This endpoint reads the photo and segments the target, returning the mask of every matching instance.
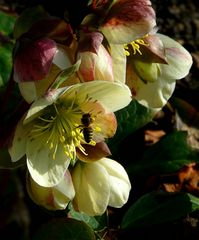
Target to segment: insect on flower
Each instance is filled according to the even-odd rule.
[[[92,139],[93,135],[93,130],[91,126],[90,125],[93,121],[93,119],[90,113],[86,113],[82,115],[81,121],[82,125],[79,126],[82,127],[81,132],[83,133],[84,139],[87,143],[90,143]]]

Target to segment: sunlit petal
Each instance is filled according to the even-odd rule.
[[[102,215],[105,211],[107,207],[110,195],[109,176],[105,168],[96,162],[94,163],[82,164],[77,164],[72,174],[72,177],[76,193],[74,200],[75,206],[77,207],[78,211],[83,212],[89,215],[89,216]]]
[[[58,146],[55,158],[53,158],[52,153],[52,152],[47,144],[43,140],[39,138],[40,139],[29,141],[27,143],[27,166],[30,173],[35,182],[36,182],[40,185],[46,187],[51,187],[57,185],[64,178],[64,174],[70,162],[70,159],[67,160],[67,157],[63,150],[60,146]]]
[[[131,187],[131,184],[128,176],[127,173],[122,165],[112,159],[104,158],[100,160],[99,159],[99,163],[106,168],[106,170],[108,173],[110,177],[110,195],[109,204],[107,205],[114,207],[122,207],[127,201],[128,200]]]
[[[119,82],[125,83],[126,71],[126,56],[124,51],[124,47],[123,45],[115,44],[110,44],[111,50],[111,54],[113,67],[114,77],[114,81]]]
[[[25,155],[26,151],[26,143],[27,139],[26,138],[26,134],[24,130],[23,122],[24,116],[18,123],[18,124],[15,131],[14,136],[11,147],[8,148],[9,153],[11,157],[11,160],[14,162],[18,161],[19,159]]]
[[[163,78],[180,79],[184,77],[188,74],[193,62],[191,54],[181,45],[178,42],[167,36],[162,34],[157,34],[164,44],[166,56],[168,64],[169,65],[161,65],[161,75]]]

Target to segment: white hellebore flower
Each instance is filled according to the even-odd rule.
[[[93,81],[77,84],[67,87],[52,90],[45,96],[40,98],[33,103],[28,111],[25,115],[19,122],[16,128],[13,140],[9,152],[13,162],[17,161],[26,154],[27,166],[31,176],[36,183],[44,187],[51,187],[56,185],[62,180],[67,169],[70,163],[74,165],[76,158],[76,149],[86,156],[87,154],[84,147],[89,145],[93,146],[97,143],[103,142],[105,138],[112,137],[115,133],[117,126],[115,117],[113,112],[118,110],[128,105],[131,100],[131,94],[129,88],[125,85],[121,83],[117,83],[106,81]],[[93,133],[91,141],[85,140],[84,130],[85,126],[82,122],[82,116],[87,113],[92,118],[92,122],[89,126]]]
[[[107,206],[119,208],[123,206],[128,200],[129,194],[131,188],[131,184],[127,174],[125,170],[122,165],[115,161],[111,159],[107,158],[102,158],[102,159],[93,163],[87,163],[77,162],[77,163],[72,173],[72,178],[76,194],[73,202],[74,206],[78,211],[83,212],[90,216],[101,215],[106,211]]]
[[[190,53],[181,45],[178,42],[167,36],[162,34],[157,33],[155,34],[149,34],[144,37],[133,42],[124,48],[130,50],[131,54],[129,54],[127,58],[127,62],[126,83],[131,90],[134,97],[138,102],[147,107],[159,111],[167,102],[172,95],[176,85],[176,80],[184,78],[189,72],[192,65],[192,58]]]

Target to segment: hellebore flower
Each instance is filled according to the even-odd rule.
[[[167,36],[158,33],[150,36],[150,34],[127,45],[125,45],[125,50],[127,55],[127,64],[126,83],[132,91],[132,95],[142,104],[147,107],[159,110],[166,104],[168,100],[171,96],[175,88],[176,80],[181,79],[188,74],[192,64],[192,58],[189,52],[182,46],[177,42]]]
[[[75,195],[75,191],[73,185],[71,177],[70,172],[67,170],[62,181],[57,185],[53,187],[43,187],[39,185],[33,180],[29,174],[27,174],[27,179],[26,184],[28,193],[31,199],[37,204],[49,210],[64,210],[67,206],[69,202],[73,199]]]
[[[72,180],[74,185],[75,191],[75,196],[73,202],[74,207],[77,211],[82,212],[90,216],[101,215],[105,212],[107,206],[118,208],[122,207],[127,201],[128,199],[131,186],[128,176],[125,170],[122,165],[115,161],[107,158],[103,158],[93,163],[89,163],[77,162],[72,172]]]
[[[101,142],[106,138],[112,137],[115,133],[117,126],[115,117],[113,112],[118,110],[128,105],[131,100],[131,94],[129,88],[124,84],[105,81],[91,81],[49,91],[47,95],[36,100],[31,106],[27,113],[18,123],[11,146],[9,149],[12,161],[16,161],[26,154],[27,160],[27,166],[31,176],[36,183],[45,187],[51,187],[57,185],[63,178],[65,172],[69,165],[75,163],[76,157],[76,148],[85,155],[87,154],[85,146],[89,145],[94,146]],[[93,120],[87,125],[88,118],[85,123],[82,119],[86,113]],[[91,139],[85,139],[85,130],[92,132]]]
[[[55,78],[62,70],[67,68],[71,66],[73,61],[70,46],[73,40],[73,35],[72,30],[69,24],[60,19],[53,17],[49,16],[44,18],[40,19],[30,25],[26,32],[22,32],[22,34],[17,34],[18,38],[15,45],[14,54],[14,80],[19,84],[19,88],[22,95],[28,103],[30,103],[45,93],[46,89],[50,86]],[[18,23],[15,27],[16,31],[23,25]],[[16,27],[19,25],[20,27]]]
[[[112,59],[112,69],[115,82],[116,81],[125,82],[126,76],[126,57],[124,51],[124,45],[133,41],[149,33],[155,28],[156,24],[156,18],[154,9],[153,9],[149,0],[116,0],[114,1],[98,1],[97,5],[95,0],[93,2],[93,7],[95,14],[91,14],[86,16],[82,23],[82,29],[90,29],[90,31],[93,31],[91,27],[95,28],[99,31],[104,35],[105,41],[107,41],[109,48],[109,53]]]

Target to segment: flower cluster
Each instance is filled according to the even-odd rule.
[[[156,112],[164,106],[174,91],[176,80],[182,78],[187,75],[192,64],[192,57],[179,43],[167,36],[157,33],[156,18],[155,13],[149,0],[111,0],[107,1],[99,0],[89,1],[88,8],[90,12],[83,18],[79,26],[75,28],[63,19],[50,15],[40,6],[24,11],[17,20],[15,25],[14,34],[16,41],[13,57],[13,63],[14,79],[18,84],[21,95],[30,106],[18,122],[9,149],[9,153],[14,163],[25,156],[27,165],[27,188],[30,196],[34,202],[50,210],[65,209],[70,201],[76,210],[92,216],[103,214],[108,206],[121,207],[127,202],[131,188],[131,183],[123,166],[115,160],[110,159],[111,153],[105,140],[113,137],[117,129],[117,121],[114,112],[124,108],[134,99],[145,106],[152,109]]]

